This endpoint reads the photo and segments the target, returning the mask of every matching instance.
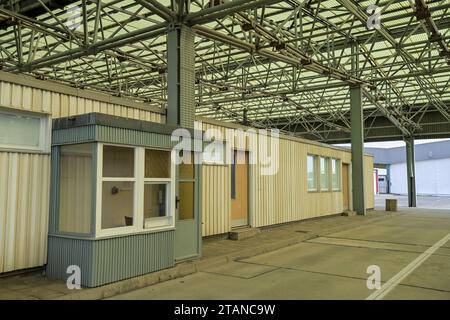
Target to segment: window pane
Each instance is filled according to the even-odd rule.
[[[133,205],[134,195],[134,182],[103,182],[102,195],[102,229],[121,227],[133,224],[133,213],[134,209]]]
[[[179,220],[194,219],[194,199],[195,194],[194,193],[194,182],[180,182],[179,185]]]
[[[179,179],[194,179],[194,157],[192,152],[189,152],[189,153],[186,158],[183,155],[183,161],[179,166]],[[191,161],[188,163],[186,163],[186,160]]]
[[[329,163],[329,159],[327,158],[321,157],[320,160],[320,174],[321,190],[325,190],[324,191],[329,189],[328,167]]]
[[[17,146],[38,148],[40,145],[40,130],[41,122],[40,118],[18,114],[0,113],[0,145],[13,147]]]
[[[64,232],[86,234],[90,233],[91,219],[91,215],[92,175],[91,171],[92,165],[92,144],[80,144],[76,145],[62,146],[60,150],[60,191],[59,195],[60,199],[59,204],[59,231]]]
[[[313,156],[308,156],[307,159],[307,174],[308,186],[308,190],[317,190],[316,179],[316,167],[315,169],[316,164],[315,159],[317,157]]]
[[[340,161],[336,159],[332,159],[332,186],[334,190],[339,190],[340,188]]]
[[[146,149],[145,152],[145,178],[170,178],[171,155],[169,151],[154,150]]]
[[[167,184],[146,184],[144,188],[144,218],[145,220],[158,217],[163,217],[167,215],[166,201],[167,197],[166,196]]]
[[[103,149],[103,177],[134,177],[134,148],[111,146],[105,145]]]

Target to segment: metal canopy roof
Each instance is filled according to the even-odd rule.
[[[450,136],[450,0],[379,0],[375,1],[333,0],[287,1],[267,0],[245,1],[203,0],[165,1],[145,0],[0,0],[0,68],[9,72],[31,74],[39,78],[61,81],[74,86],[95,89],[165,108],[167,92],[166,55],[166,32],[181,22],[191,26],[196,31],[196,114],[226,121],[243,122],[262,128],[278,128],[286,133],[328,142],[347,141],[350,128],[349,113],[349,85],[363,85],[366,140],[382,140],[411,135],[421,137]],[[375,11],[368,10],[370,5],[377,5],[381,11],[379,28],[370,29],[377,20]]]

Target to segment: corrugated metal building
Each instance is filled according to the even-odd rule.
[[[252,227],[259,227],[322,216],[337,214],[351,208],[351,153],[347,150],[310,141],[280,135],[279,148],[278,172],[273,175],[263,175],[262,164],[248,164],[248,184],[247,223]],[[49,148],[28,151],[3,148],[0,154],[0,273],[46,265],[51,180],[50,175],[51,154]],[[95,112],[136,119],[161,123],[165,123],[165,112],[142,104],[95,92],[74,88],[51,82],[0,72],[0,105],[3,110],[17,110],[46,119],[56,118]],[[207,236],[225,233],[231,230],[232,225],[233,190],[232,165],[226,164],[204,163],[201,174],[202,235]],[[339,179],[339,185],[335,188],[331,186],[330,180],[328,190],[318,190],[308,191],[307,159],[309,155],[317,157],[317,162],[321,158],[334,159],[343,167],[347,166],[347,176]],[[196,128],[204,130],[211,128],[219,129],[225,137],[238,136],[231,139],[233,149],[246,150],[250,156],[256,149],[239,129],[247,129],[240,126],[221,123],[206,119],[197,119]],[[365,170],[366,208],[374,208],[373,175],[373,157],[365,156]],[[55,245],[52,250],[57,254],[58,249]],[[344,187],[348,189],[345,196]],[[339,168],[339,175],[343,174]]]

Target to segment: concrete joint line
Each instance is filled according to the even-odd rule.
[[[384,298],[388,294],[402,281],[416,269],[441,247],[450,240],[450,233],[443,238],[437,242],[435,244],[420,255],[403,269],[384,284],[381,288],[370,295],[365,300],[380,300]]]

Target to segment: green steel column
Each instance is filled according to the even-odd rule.
[[[168,73],[168,93],[167,116],[166,123],[170,124],[179,125],[188,128],[194,128],[195,106],[195,77],[194,32],[188,27],[182,25],[174,28],[167,33],[167,51]]]
[[[365,215],[366,211],[365,201],[364,180],[364,135],[363,126],[362,93],[360,86],[351,86],[350,91],[351,126],[351,140],[352,162],[352,187],[353,209],[359,215]]]
[[[415,160],[414,141],[414,137],[405,137],[406,149],[406,158],[407,174],[408,196],[408,207],[416,207],[416,193],[415,170]]]

